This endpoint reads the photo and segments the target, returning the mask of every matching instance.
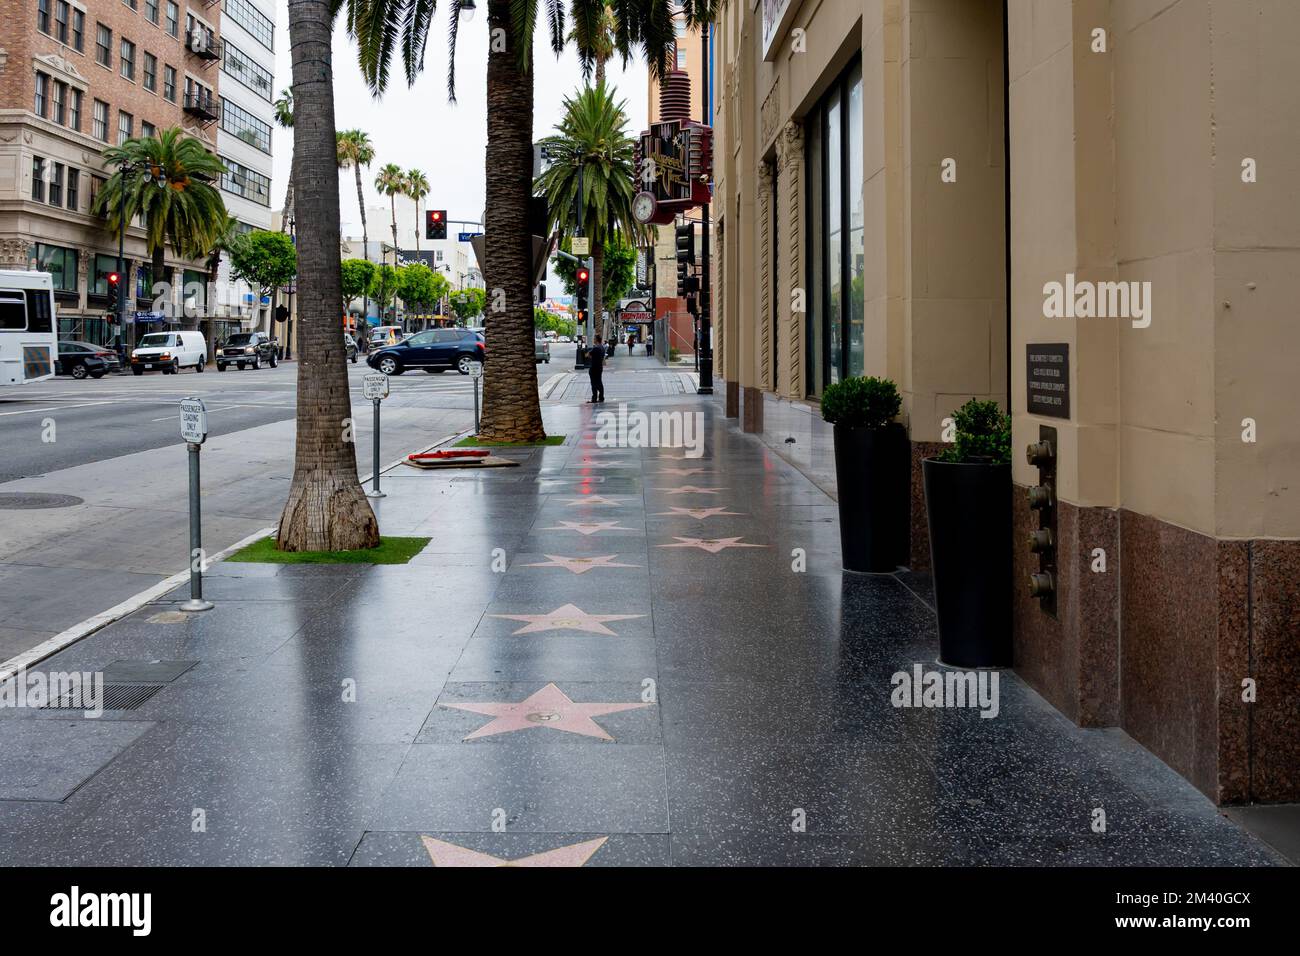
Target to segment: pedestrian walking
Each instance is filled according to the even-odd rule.
[[[629,356],[632,356],[635,341],[635,337],[633,333],[629,333],[627,339],[627,344],[629,351]]]
[[[589,360],[589,375],[592,391],[591,403],[603,403],[605,400],[603,384],[603,369],[605,358],[605,353],[601,336],[596,335],[594,346],[590,353]]]

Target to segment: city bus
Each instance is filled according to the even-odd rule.
[[[0,270],[0,386],[19,385],[46,380],[54,376],[57,357],[57,331],[52,276],[48,272]]]

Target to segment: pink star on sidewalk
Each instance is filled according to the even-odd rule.
[[[578,498],[566,499],[565,503],[571,506],[582,504],[586,504],[608,506],[612,506],[620,504],[618,500],[609,498],[598,494],[589,494]]]
[[[669,494],[685,494],[689,493],[704,494],[714,494],[727,489],[719,487],[711,487],[707,488],[691,485],[684,485],[674,488],[670,488],[658,489]]]
[[[652,516],[690,516],[702,520],[714,516],[743,516],[743,513],[737,513],[726,510],[728,506],[701,508],[686,508],[674,506],[670,506],[671,510],[667,512],[653,513]]]
[[[434,865],[438,867],[582,867],[609,838],[604,837],[554,849],[512,860],[505,860],[488,854],[462,847],[423,835],[421,839]]]
[[[763,548],[768,546],[764,545],[741,542],[740,537],[734,537],[715,539],[690,538],[674,536],[677,543],[657,546],[661,548],[697,548],[715,554],[728,548],[738,547],[745,548]]]
[[[444,703],[439,706],[490,716],[494,719],[465,737],[465,741],[493,735],[515,732],[536,727],[555,730],[612,741],[612,737],[591,718],[651,706],[645,702],[627,703],[578,703],[573,701],[553,683],[549,683],[519,703],[503,702]]]
[[[599,556],[569,557],[546,554],[547,562],[525,564],[523,567],[560,567],[565,568],[576,574],[582,574],[595,568],[635,568],[640,566],[613,562],[619,556],[615,554]]]
[[[544,530],[558,530],[575,531],[586,536],[591,535],[603,530],[631,531],[636,530],[620,526],[617,520],[600,522],[576,522],[561,520],[559,525],[541,529]]]
[[[613,636],[618,636],[615,632],[604,626],[606,622],[645,617],[639,614],[589,614],[571,603],[562,606],[547,614],[532,615],[524,614],[494,614],[488,616],[525,622],[525,626],[511,633],[516,635],[556,630],[578,630],[591,633]]]

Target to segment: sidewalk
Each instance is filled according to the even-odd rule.
[[[181,592],[89,637],[40,665],[42,671],[107,670],[106,680],[162,687],[140,706],[89,720],[69,711],[0,709],[0,864],[479,864],[527,858],[526,865],[796,864],[1277,864],[1281,858],[1222,816],[1199,792],[1119,732],[1078,730],[1009,672],[1001,673],[998,716],[986,720],[976,709],[907,709],[891,706],[892,675],[935,666],[934,614],[895,577],[842,574],[834,503],[794,468],[725,421],[718,401],[660,391],[659,370],[607,375],[612,414],[622,393],[633,410],[702,413],[707,442],[703,458],[683,460],[681,449],[597,448],[595,406],[546,405],[548,431],[569,436],[563,446],[506,452],[520,468],[386,473],[376,509],[385,535],[431,535],[430,546],[407,566],[214,565],[204,587],[216,609],[189,617],[175,611]],[[806,557],[806,571],[792,571],[796,548]],[[1092,832],[1101,809],[1106,832]]]

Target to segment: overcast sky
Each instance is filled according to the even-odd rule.
[[[406,86],[399,63],[394,65],[391,87],[381,100],[375,100],[366,89],[356,62],[356,51],[340,21],[333,47],[337,128],[362,128],[369,133],[378,157],[364,179],[368,206],[381,202],[372,182],[379,166],[391,161],[406,169],[414,167],[425,170],[432,188],[424,202],[428,208],[447,208],[449,219],[479,220],[483,209],[486,132],[485,90],[488,43],[485,0],[480,0],[478,13],[471,22],[461,24],[456,60],[458,103],[448,104],[446,83],[448,4],[440,4],[428,45],[425,70],[413,88]],[[563,97],[581,84],[581,70],[571,44],[558,61],[545,45],[544,19],[539,17],[535,61],[534,140],[550,133],[561,115]],[[608,67],[609,80],[626,101],[631,135],[645,128],[647,117],[647,74],[641,62],[631,60],[625,72],[616,58]],[[287,0],[276,0],[276,91],[291,84]],[[273,206],[282,203],[291,161],[292,137],[278,130],[274,138]],[[354,178],[349,173],[339,184],[344,236],[360,234]]]

